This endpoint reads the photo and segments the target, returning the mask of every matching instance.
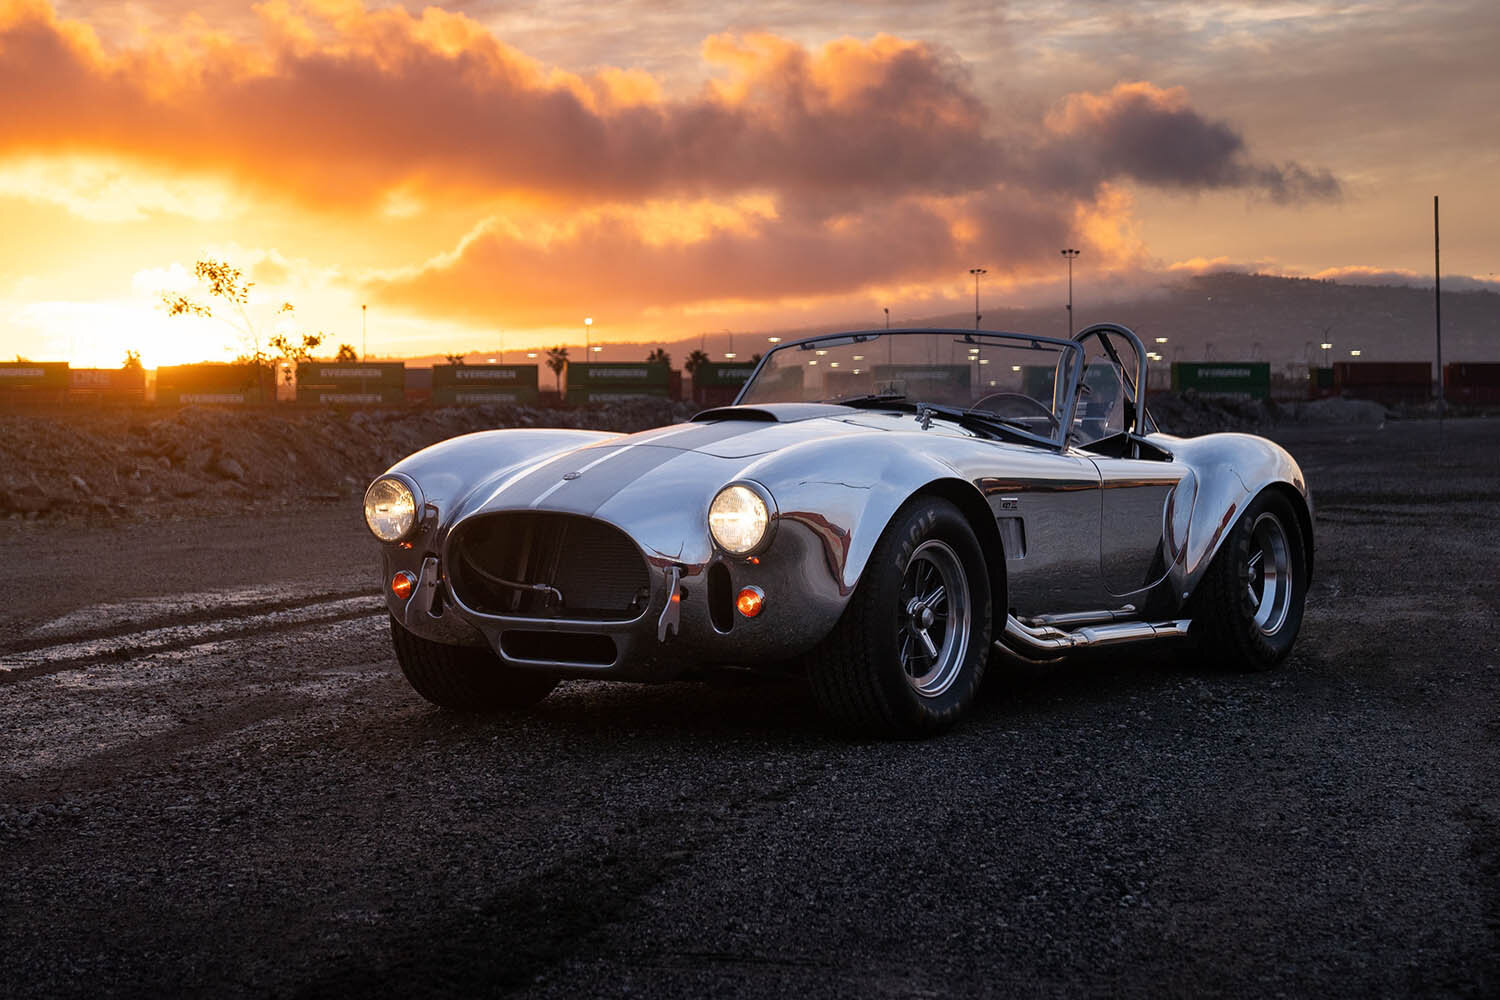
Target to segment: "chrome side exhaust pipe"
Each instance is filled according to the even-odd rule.
[[[1012,615],[1007,617],[1004,636],[996,642],[1013,652],[1032,657],[1052,657],[1069,651],[1169,638],[1187,637],[1191,621],[1186,619],[1154,623],[1137,621],[1090,625],[1068,630],[1049,625],[1027,625]]]

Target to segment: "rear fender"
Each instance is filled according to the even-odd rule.
[[[1159,434],[1151,437],[1194,471],[1198,485],[1185,538],[1170,539],[1175,549],[1182,553],[1168,573],[1176,600],[1185,601],[1191,596],[1246,506],[1266,488],[1282,489],[1296,505],[1308,559],[1309,575],[1312,567],[1312,501],[1303,473],[1291,455],[1275,443],[1253,435],[1224,433],[1183,440]]]

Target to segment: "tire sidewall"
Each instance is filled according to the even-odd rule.
[[[865,571],[871,587],[873,634],[869,636],[871,661],[878,685],[899,729],[915,732],[930,732],[953,724],[974,699],[988,659],[992,617],[990,582],[984,555],[970,525],[952,503],[936,498],[922,498],[922,502],[907,504],[892,521]],[[908,681],[899,658],[900,587],[917,547],[934,538],[953,548],[967,578],[971,608],[968,646],[962,666],[952,684],[940,695],[929,697],[919,694]]]

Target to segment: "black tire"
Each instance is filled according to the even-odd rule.
[[[425,699],[441,707],[455,711],[481,713],[530,707],[545,698],[559,683],[558,678],[545,673],[519,670],[505,666],[493,652],[486,648],[453,646],[430,641],[414,634],[392,618],[390,630],[398,662],[407,681]]]
[[[1264,491],[1247,506],[1201,581],[1192,601],[1192,628],[1200,653],[1210,656],[1216,665],[1235,670],[1252,671],[1267,670],[1282,662],[1290,654],[1302,621],[1308,580],[1306,550],[1299,520],[1290,500],[1275,490]]]
[[[823,710],[844,729],[867,735],[910,738],[935,734],[956,722],[975,697],[989,656],[992,614],[989,576],[982,551],[971,527],[954,505],[940,498],[919,495],[895,514],[874,548],[855,593],[835,629],[811,655],[809,674],[815,699]],[[952,579],[955,592],[933,600],[929,608],[920,599],[938,593],[929,582],[925,595],[919,592],[924,576],[940,585]],[[956,573],[962,573],[964,594],[958,594]],[[926,633],[930,643],[920,643],[919,631]],[[929,656],[927,648],[937,648],[938,657]]]

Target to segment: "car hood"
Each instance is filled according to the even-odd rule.
[[[650,504],[674,509],[683,503],[699,507],[742,468],[762,456],[807,442],[898,429],[902,416],[864,412],[841,406],[795,405],[787,408],[714,410],[693,421],[591,443],[510,472],[476,490],[466,507],[466,515],[502,510],[541,509],[609,518],[611,508],[630,507],[633,513]],[[913,417],[904,417],[908,430]]]

